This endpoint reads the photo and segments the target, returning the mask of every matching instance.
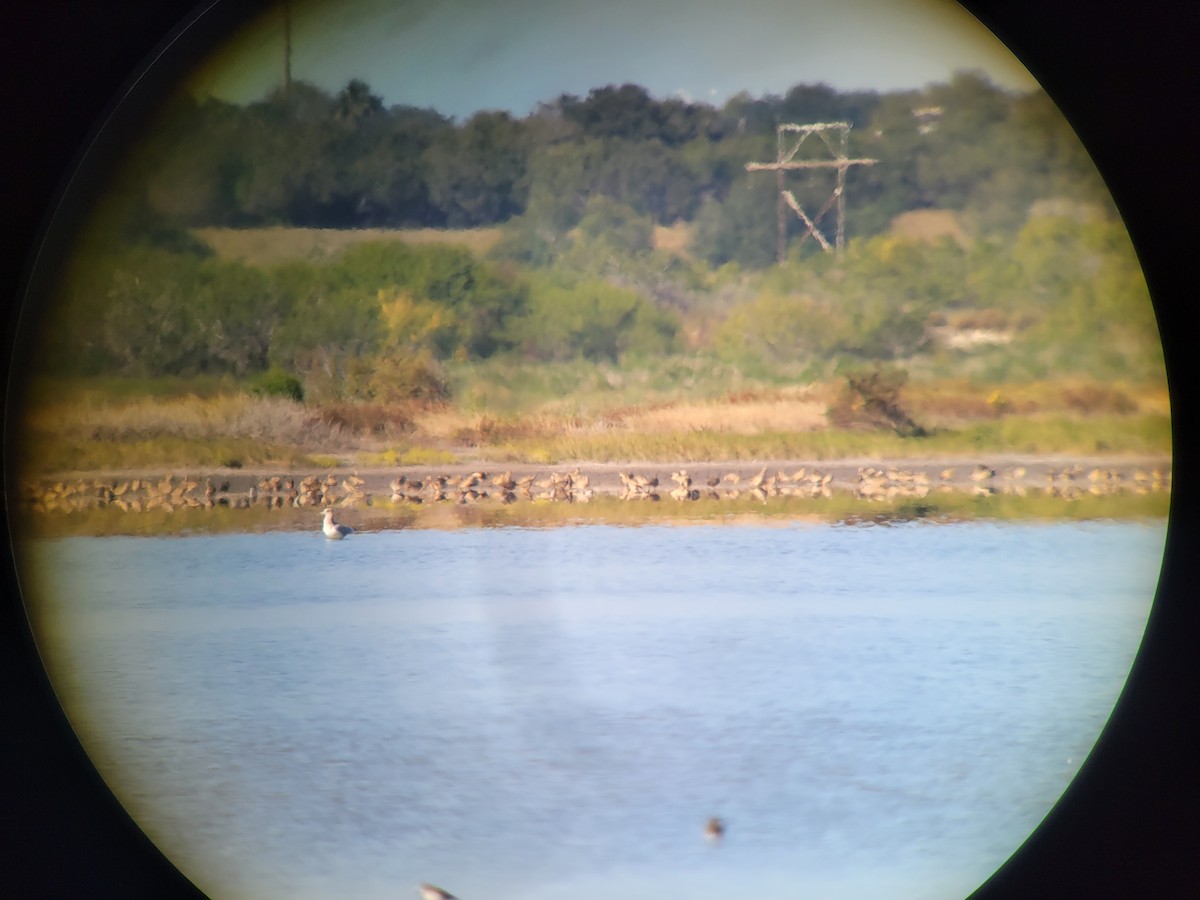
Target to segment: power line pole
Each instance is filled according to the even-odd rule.
[[[772,163],[746,163],[746,171],[774,171],[776,175],[777,197],[777,263],[785,266],[787,245],[786,230],[787,219],[785,207],[790,207],[807,226],[800,243],[812,235],[826,252],[836,252],[840,258],[844,248],[845,188],[845,173],[853,165],[875,165],[879,160],[863,158],[848,158],[847,153],[848,135],[851,125],[845,122],[804,124],[778,124],[777,129],[777,160]],[[788,171],[807,169],[830,169],[836,169],[836,181],[832,195],[814,216],[809,216],[796,199],[793,193],[784,187],[784,174]],[[820,138],[832,155],[831,159],[810,159],[796,160],[795,156],[806,139],[815,134]],[[817,227],[824,216],[836,204],[836,229],[833,246]]]
[[[291,72],[291,58],[292,52],[291,31],[290,0],[282,0],[284,32],[284,72],[283,91],[285,101],[290,99],[292,79]]]

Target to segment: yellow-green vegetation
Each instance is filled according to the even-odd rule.
[[[196,228],[192,234],[213,249],[219,258],[255,266],[272,266],[289,262],[319,262],[331,260],[348,248],[361,243],[385,241],[397,241],[410,244],[448,244],[464,247],[478,255],[487,254],[501,238],[502,230],[495,227],[468,229],[386,229],[382,228],[342,229],[278,227],[244,229],[232,228]]]
[[[904,437],[888,432],[827,428],[815,431],[744,434],[699,430],[654,434],[607,432],[509,439],[478,450],[480,456],[504,462],[528,461],[546,463],[637,460],[668,462],[774,459],[832,460],[849,458],[914,459],[996,454],[1019,454],[1096,456],[1105,454],[1164,455],[1170,453],[1170,418],[1158,415],[1088,417],[1046,416],[1016,416],[996,421],[972,423],[935,432],[923,437]]]
[[[37,384],[23,420],[22,467],[31,474],[121,469],[302,468],[436,466],[474,459],[537,464],[642,460],[662,463],[759,459],[932,458],[996,454],[1101,456],[1108,455],[1167,456],[1171,448],[1171,425],[1165,392],[1156,386],[1090,384],[1079,379],[976,387],[964,382],[910,383],[899,390],[899,402],[925,429],[921,435],[902,436],[887,428],[831,425],[826,410],[842,402],[837,382],[782,388],[766,386],[699,400],[685,387],[653,386],[653,372],[598,370],[587,376],[599,384],[572,393],[564,381],[558,399],[545,400],[549,381],[508,379],[505,414],[488,408],[480,398],[495,397],[504,379],[488,366],[475,368],[481,391],[464,390],[464,403],[308,404],[285,398],[236,393],[197,394],[182,380],[156,394],[136,394],[85,381]],[[583,367],[572,366],[572,378],[584,375]]]
[[[363,466],[378,467],[432,467],[456,464],[460,461],[458,455],[448,450],[435,447],[413,446],[402,449],[390,448],[380,453],[364,453],[357,456],[356,461]]]
[[[275,468],[332,468],[340,464],[336,458],[312,456],[288,447],[247,438],[192,438],[175,436],[105,441],[50,437],[28,437],[22,446],[22,470],[42,472],[81,472],[115,470],[158,470],[164,468],[181,468],[200,469],[270,467]]]
[[[1137,254],[1086,152],[1044,93],[1006,93],[975,74],[959,73],[948,83],[901,95],[841,95],[825,88],[758,100],[740,94],[722,107],[657,100],[635,84],[558,97],[525,119],[485,112],[458,123],[433,111],[388,106],[359,80],[334,97],[307,85],[242,108],[217,102],[171,104],[114,181],[129,188],[101,198],[32,306],[52,313],[29,344],[30,385],[19,414],[21,477],[31,480],[86,470],[298,472],[339,468],[650,461],[666,465],[718,461],[1145,456],[1166,463],[1172,438],[1161,343]],[[848,215],[844,253],[823,253],[815,240],[785,242],[787,265],[776,260],[776,184],[743,166],[777,151],[776,126],[811,101],[828,121],[853,121],[849,153],[880,160]],[[744,505],[734,515],[850,518],[858,515],[1041,516],[1039,497],[972,500],[940,495],[918,507],[866,507],[842,497],[759,508]],[[474,523],[553,524],[559,517],[718,520],[739,507],[619,507],[600,498],[583,513],[539,507],[393,512],[400,526],[466,518]],[[1048,504],[1045,515],[1131,515],[1166,501],[1131,497]],[[257,527],[258,518],[181,510],[161,527]],[[798,178],[789,184],[805,209],[819,209],[828,189]],[[123,520],[99,511],[67,521],[100,532]],[[911,113],[914,103],[943,110],[936,128],[922,129]],[[291,513],[262,521],[277,528]]]
[[[157,396],[105,391],[105,383],[55,381],[46,385],[35,382],[21,419],[22,440],[18,443],[19,467],[36,472],[79,471],[176,466],[237,468],[256,465],[295,466],[317,464],[307,451],[321,437],[330,435],[299,403],[281,398],[252,396],[239,393],[221,393],[205,396],[180,392],[186,385],[173,384],[174,392]]]

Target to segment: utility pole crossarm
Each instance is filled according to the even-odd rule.
[[[856,165],[873,165],[880,162],[876,159],[862,158],[843,158],[830,160],[809,160],[769,163],[746,163],[745,167],[747,171],[782,170],[790,170],[820,168],[841,168]]]
[[[876,159],[848,157],[846,153],[851,125],[846,122],[804,124],[781,123],[777,125],[777,159],[771,163],[751,162],[744,165],[747,172],[775,171],[777,193],[777,263],[782,266],[786,264],[786,209],[790,208],[806,226],[801,242],[813,235],[825,252],[835,252],[840,256],[844,246],[845,178],[847,170],[853,166],[869,166],[878,163]],[[836,169],[836,182],[832,193],[820,211],[811,217],[803,208],[793,193],[784,187],[784,172],[815,169]],[[795,160],[795,156],[806,139],[815,134],[831,155],[827,158]],[[836,233],[832,245],[816,226],[832,206],[836,206]]]

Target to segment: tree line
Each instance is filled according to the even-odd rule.
[[[961,245],[948,238],[931,243],[884,235],[858,240],[840,261],[827,253],[755,274],[728,267],[714,272],[707,264],[622,240],[620,210],[592,201],[593,208],[558,262],[540,268],[506,259],[504,243],[483,259],[461,246],[380,241],[355,245],[330,262],[292,262],[265,268],[220,259],[200,249],[184,252],[136,244],[93,260],[80,259],[66,275],[64,303],[36,358],[39,369],[57,374],[158,376],[212,374],[245,380],[287,374],[313,399],[354,398],[384,402],[447,397],[447,366],[501,356],[533,363],[581,360],[635,365],[681,352],[707,354],[760,377],[806,367],[810,378],[826,377],[848,366],[955,360],[992,380],[1027,380],[1074,372],[1140,380],[1161,371],[1161,353],[1153,312],[1135,253],[1119,221],[1079,213],[1035,215],[1017,233]],[[948,348],[937,339],[939,325],[955,324],[1020,339],[984,358]]]
[[[139,146],[61,277],[59,306],[34,363],[46,372],[79,375],[226,375],[294,395],[390,401],[446,397],[448,366],[498,356],[534,362],[635,361],[686,352],[708,354],[749,372],[805,366],[817,378],[841,367],[953,355],[936,340],[937,324],[974,315],[996,332],[1021,333],[1020,349],[990,356],[990,378],[1038,378],[1057,371],[1101,371],[1117,377],[1146,377],[1162,370],[1155,322],[1136,256],[1087,155],[1044,93],[1006,93],[974,73],[920,91],[839,93],[825,86],[798,86],[781,97],[736,96],[720,107],[652,97],[638,86],[608,87],[546,103],[525,118],[484,111],[460,124],[431,110],[387,106],[360,81],[331,96],[301,82],[247,107],[179,96]],[[775,268],[774,178],[745,171],[745,161],[773,159],[778,121],[851,121],[849,154],[881,160],[849,174],[848,253],[840,261],[809,244],[792,248],[792,265]],[[221,260],[193,234],[196,226],[442,227],[500,225],[503,237],[484,257],[454,245],[359,244],[333,260],[262,267]],[[928,208],[951,210],[970,225],[972,241],[913,242],[889,233],[897,213]],[[692,240],[687,254],[655,248],[655,226],[683,222]]]
[[[299,81],[245,107],[182,93],[164,110],[127,172],[147,209],[183,226],[425,227],[458,229],[521,221],[549,241],[578,225],[592,197],[606,197],[661,225],[695,221],[703,235],[700,249],[709,261],[761,267],[773,261],[774,178],[744,171],[746,162],[775,159],[777,123],[849,121],[851,156],[878,158],[881,164],[848,173],[849,235],[879,234],[898,212],[928,207],[967,212],[986,231],[1017,228],[1033,202],[1044,197],[1092,198],[1102,193],[1093,165],[1056,108],[1041,91],[1021,94],[1001,90],[979,73],[961,72],[945,83],[905,92],[839,92],[825,85],[797,85],[781,96],[739,94],[718,107],[676,98],[656,99],[638,85],[606,86],[581,97],[562,94],[521,119],[506,112],[482,111],[460,123],[431,109],[386,105],[365,82],[355,80],[333,95]],[[788,179],[802,201],[827,195],[832,185],[817,176]],[[825,152],[814,136],[799,155]]]

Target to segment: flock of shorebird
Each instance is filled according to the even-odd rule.
[[[419,900],[459,900],[456,896],[445,890],[429,883],[422,883],[418,885]],[[707,820],[703,832],[706,839],[711,843],[717,843],[724,837],[726,829],[725,823],[720,818],[712,817]]]
[[[1135,469],[1129,478],[1121,470],[1096,468],[1085,472],[1082,466],[1076,464],[1061,468],[1046,469],[1041,489],[1044,494],[1070,500],[1089,494],[1099,496],[1116,494],[1126,490],[1141,494],[1170,490],[1170,473],[1157,468],[1150,471]],[[924,497],[934,490],[945,492],[957,490],[958,473],[954,467],[941,469],[935,482],[926,472],[868,467],[859,469],[855,492],[861,499],[884,500],[900,496]],[[1006,468],[1000,471],[978,463],[967,475],[971,483],[970,492],[976,495],[1006,494],[1024,496],[1037,485],[1029,483],[1025,466]]]
[[[1032,489],[1071,501],[1086,494],[1107,495],[1129,491],[1141,494],[1170,490],[1170,470],[1092,468],[1086,471],[1080,464],[1045,470],[1040,484],[1021,465],[998,470],[979,463],[961,475],[953,466],[932,474],[922,469],[861,467],[854,476],[835,481],[832,472],[806,467],[770,473],[765,465],[748,477],[735,471],[695,479],[682,467],[660,481],[660,475],[618,471],[619,480],[599,489],[582,469],[516,476],[509,470],[495,476],[479,470],[465,474],[398,475],[388,484],[392,504],[414,505],[447,502],[465,504],[487,501],[509,504],[519,500],[586,503],[599,493],[614,494],[623,501],[657,501],[666,498],[677,501],[747,497],[764,502],[773,497],[832,498],[835,489],[872,501],[925,496],[932,492],[969,491],[977,495],[1004,494],[1024,495]],[[312,507],[320,510],[373,505],[375,497],[358,474],[330,475],[274,476],[260,479],[246,489],[232,490],[228,479],[217,483],[211,478],[84,479],[25,485],[21,498],[24,507],[39,513],[109,507],[132,512],[189,508]]]
[[[745,479],[737,472],[706,478],[702,486],[694,480],[685,468],[673,473],[668,478],[677,485],[665,493],[672,499],[678,501],[698,500],[704,497],[715,499],[723,497],[735,499],[744,494],[762,501],[778,496],[832,496],[832,474],[801,468],[790,474],[779,471],[769,476],[765,465],[758,473]],[[619,497],[630,500],[661,499],[658,478],[621,474],[622,490]]]
[[[331,473],[325,477],[309,476],[300,480],[287,476],[275,476],[261,479],[246,490],[233,490],[227,478],[218,485],[211,477],[177,479],[172,474],[157,480],[151,478],[70,480],[25,485],[21,499],[27,508],[40,512],[66,511],[110,507],[129,512],[223,507],[244,508],[263,506],[272,508],[297,507],[352,506],[371,503],[371,494],[364,489],[365,480],[354,474],[339,478]]]

